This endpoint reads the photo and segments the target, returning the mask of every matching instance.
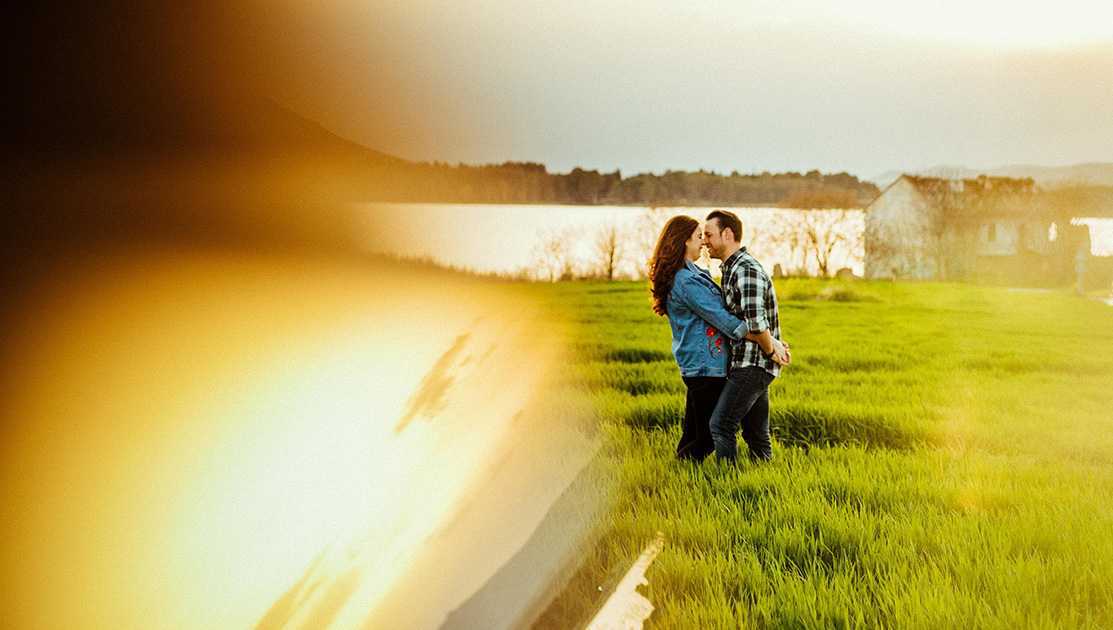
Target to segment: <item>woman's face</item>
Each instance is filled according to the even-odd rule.
[[[694,231],[686,243],[686,258],[691,261],[694,262],[699,259],[703,243],[701,226],[697,225]]]

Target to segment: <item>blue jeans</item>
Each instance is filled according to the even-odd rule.
[[[769,411],[768,388],[774,379],[773,375],[759,367],[749,366],[731,371],[709,423],[715,446],[717,460],[735,460],[737,456],[736,432],[741,426],[743,438],[749,448],[749,458],[759,460],[770,460],[772,455],[769,430]]]

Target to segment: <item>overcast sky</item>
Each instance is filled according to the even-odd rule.
[[[754,172],[796,170],[848,171],[867,178],[891,169],[913,169],[943,164],[989,167],[1020,163],[1056,165],[1113,160],[1113,3],[1108,0],[912,0],[842,0],[836,3],[807,0],[572,0],[550,1],[496,0],[335,0],[326,6],[292,8],[285,27],[303,34],[292,52],[298,65],[283,84],[282,100],[337,132],[372,147],[410,159],[473,163],[536,160],[559,172],[576,166],[630,174],[671,169]]]

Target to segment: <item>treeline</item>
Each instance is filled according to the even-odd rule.
[[[838,190],[861,205],[866,205],[880,194],[876,186],[847,173],[823,174],[816,170],[804,173],[719,174],[702,170],[694,172],[668,171],[662,175],[647,173],[624,177],[617,170],[611,173],[575,168],[569,174],[549,173],[543,164],[528,162],[511,162],[495,165],[473,166],[462,164],[454,166],[443,163],[404,163],[400,161],[390,167],[390,172],[380,172],[372,193],[376,200],[456,203],[675,206],[721,206],[774,205],[791,196],[802,192]]]

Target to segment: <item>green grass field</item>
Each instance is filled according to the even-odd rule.
[[[664,532],[667,545],[649,571],[643,593],[657,606],[646,628],[861,627],[924,628],[1113,628],[1113,307],[1072,295],[1027,293],[966,285],[827,282],[789,279],[777,281],[783,335],[793,347],[794,362],[771,387],[774,462],[721,466],[711,457],[700,466],[674,460],[685,389],[671,357],[668,321],[650,312],[646,283],[566,283],[528,287],[570,312],[575,324],[574,363],[567,384],[588,397],[598,419],[602,447],[593,471],[609,480],[612,501],[587,559],[536,627],[566,627],[569,620],[589,618],[656,532]]]

